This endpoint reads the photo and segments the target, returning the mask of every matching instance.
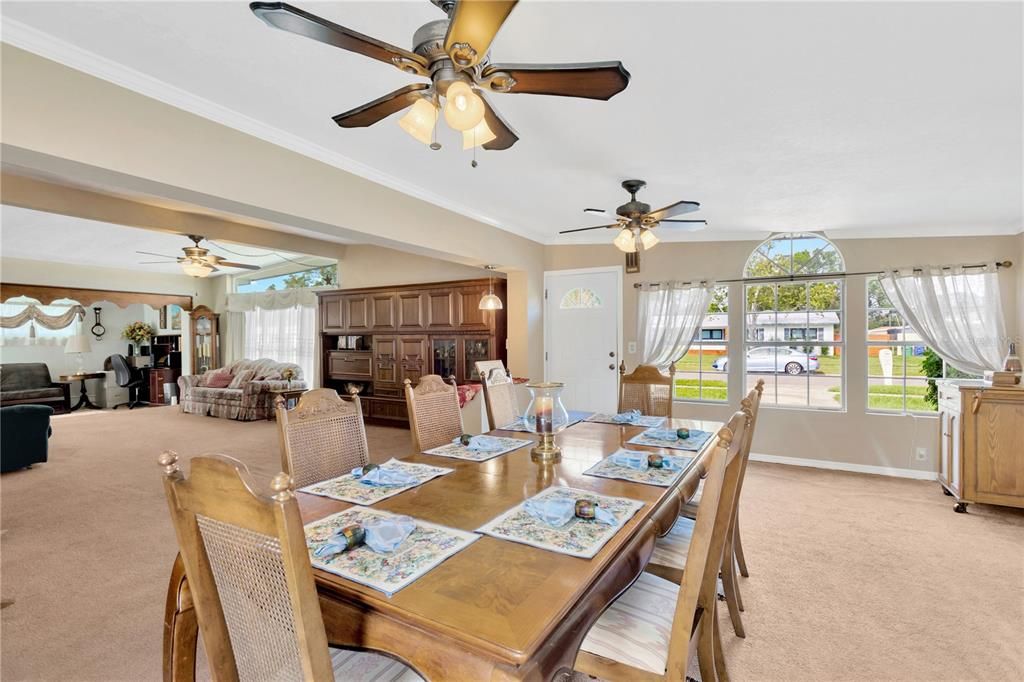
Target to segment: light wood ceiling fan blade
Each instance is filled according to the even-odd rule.
[[[180,257],[176,256],[143,251],[136,251],[137,254],[155,256],[163,258],[166,258],[174,260]]]
[[[430,85],[417,83],[405,86],[370,102],[351,110],[332,117],[339,126],[346,128],[366,127],[374,124],[388,116],[412,105],[423,91],[429,90]]]
[[[137,262],[137,264],[176,264],[176,261],[172,260],[168,261],[155,261]]]
[[[484,119],[487,125],[497,138],[482,145],[485,150],[502,150],[507,149],[514,145],[518,140],[518,136],[512,128],[508,125],[482,92],[477,92],[485,106],[485,110]]]
[[[620,223],[615,223],[615,224],[590,227],[582,228],[578,228],[567,230],[561,231],[557,234],[566,234],[585,231],[593,230],[597,229],[616,228],[622,227]]]
[[[457,0],[444,41],[444,50],[459,68],[468,68],[475,66],[485,58],[495,36],[516,4],[518,0]]]
[[[698,202],[686,201],[680,201],[649,213],[643,217],[644,222],[658,222],[673,216],[694,212],[700,209],[700,205]]]
[[[630,74],[619,61],[565,64],[493,64],[486,67],[481,74],[481,81],[485,82],[492,91],[513,93],[536,94],[608,100],[626,88],[630,79]]]
[[[255,266],[255,265],[232,262],[228,261],[219,260],[214,264],[217,266],[222,266],[242,269],[249,270],[257,270],[261,269],[260,266]]]
[[[282,2],[252,2],[250,6],[251,11],[269,26],[300,35],[395,66],[407,73],[429,77],[428,63],[425,58],[412,52],[362,34]]]

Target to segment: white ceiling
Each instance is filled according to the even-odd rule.
[[[824,230],[831,237],[1012,234],[1022,230],[1022,7],[1020,3],[714,2],[520,2],[491,48],[496,62],[571,62],[620,58],[634,77],[628,89],[609,102],[525,95],[494,95],[491,99],[522,138],[510,151],[481,153],[475,170],[450,131],[442,130],[443,151],[433,152],[401,132],[394,116],[368,129],[340,130],[329,118],[415,80],[381,63],[264,26],[243,3],[6,2],[2,4],[5,40],[190,109],[263,131],[272,140],[297,139],[306,153],[542,242],[610,241],[609,230],[558,238],[558,230],[602,223],[581,210],[590,206],[612,209],[627,198],[618,182],[636,176],[650,183],[640,198],[657,207],[681,199],[701,201],[710,228],[679,239],[755,238],[779,230]],[[302,8],[385,41],[409,48],[416,27],[443,15],[428,2],[294,2]]]
[[[181,267],[172,259],[182,255],[181,248],[193,245],[186,236],[100,222],[4,205],[0,209],[0,240],[2,257],[182,275]],[[272,269],[278,275],[276,266],[283,264],[294,265],[287,258],[312,266],[335,262],[327,259],[288,252],[272,252],[259,247],[229,243],[215,245],[205,241],[200,244],[212,253],[233,261]],[[211,276],[248,274],[252,271],[225,267]],[[163,258],[135,253],[145,251],[170,256]]]

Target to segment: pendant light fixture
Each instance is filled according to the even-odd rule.
[[[501,300],[493,291],[493,278],[489,275],[489,292],[481,298],[478,307],[481,310],[498,310],[503,309],[503,304]],[[492,273],[497,267],[493,265],[485,265],[483,268]]]

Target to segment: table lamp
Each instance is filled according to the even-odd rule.
[[[65,354],[77,354],[77,374],[84,374],[83,361],[83,354],[92,352],[91,345],[88,335],[77,334],[68,338],[65,347]]]

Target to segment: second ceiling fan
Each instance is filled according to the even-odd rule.
[[[480,146],[488,150],[507,150],[520,138],[485,97],[483,92],[538,94],[607,100],[627,87],[630,76],[620,61],[565,64],[493,64],[489,58],[489,46],[518,0],[429,0],[447,14],[447,18],[429,22],[414,32],[412,51],[385,43],[281,2],[252,2],[249,8],[268,25],[391,64],[407,74],[429,78],[431,83],[413,83],[332,118],[339,126],[347,128],[366,127],[411,106],[398,124],[409,134],[433,149],[441,148],[432,135],[444,101],[443,112],[447,124],[463,134],[463,149]]]

